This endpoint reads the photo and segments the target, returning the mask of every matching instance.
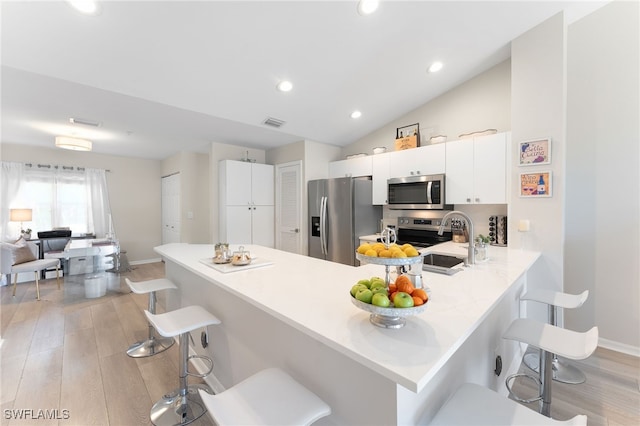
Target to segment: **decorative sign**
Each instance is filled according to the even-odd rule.
[[[550,164],[551,160],[551,140],[548,138],[544,139],[534,140],[519,143],[519,165],[524,166]]]
[[[395,151],[415,148],[421,145],[420,144],[419,123],[399,128],[397,128],[397,131],[395,143]]]
[[[551,171],[540,171],[542,172],[530,173],[524,173],[520,174],[520,197],[552,197],[552,178]]]

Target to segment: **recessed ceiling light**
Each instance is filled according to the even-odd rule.
[[[376,11],[379,5],[379,1],[377,0],[360,0],[358,3],[357,9],[359,14],[365,16],[371,14]]]
[[[361,111],[355,110],[350,115],[351,118],[354,119],[360,118],[362,115]]]
[[[95,15],[99,13],[99,6],[97,2],[93,0],[67,0],[68,3],[75,9],[81,13],[87,15]]]
[[[435,62],[431,64],[432,65],[428,68],[428,72],[433,73],[440,71],[443,67],[443,64],[440,62]]]
[[[279,91],[284,92],[288,92],[292,90],[293,86],[291,82],[287,80],[283,80],[276,86]]]

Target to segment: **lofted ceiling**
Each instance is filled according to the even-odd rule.
[[[353,1],[105,1],[98,16],[83,16],[63,1],[1,1],[1,73],[2,142],[52,147],[56,135],[85,137],[93,141],[93,152],[161,160],[180,151],[207,152],[212,141],[267,150],[304,139],[341,146],[347,145],[510,57],[510,41],[564,9],[569,23],[607,2],[597,1],[383,1],[374,15],[360,16]],[[275,89],[281,79],[289,79],[295,87],[285,94]],[[262,124],[268,116],[286,122],[278,129]],[[101,123],[99,127],[68,123],[72,117]],[[438,73],[426,72],[433,61],[442,61],[445,67]],[[360,119],[349,118],[352,110],[362,111]]]

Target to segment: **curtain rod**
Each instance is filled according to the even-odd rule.
[[[71,171],[75,170],[80,171],[84,171],[85,167],[64,166],[62,165],[40,164],[26,163],[24,165],[28,167],[32,167],[52,169],[60,169],[64,171],[67,170]],[[105,169],[105,173],[106,172],[110,173],[112,171],[108,169]]]

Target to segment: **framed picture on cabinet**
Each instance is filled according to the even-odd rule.
[[[541,172],[529,173],[520,173],[520,197],[552,197],[552,175],[551,171],[539,171]]]
[[[398,128],[396,132],[395,151],[415,148],[420,146],[420,142],[419,123],[418,123]]]
[[[519,166],[525,166],[551,164],[551,138],[543,138],[545,139],[540,139],[525,141],[519,143]]]

